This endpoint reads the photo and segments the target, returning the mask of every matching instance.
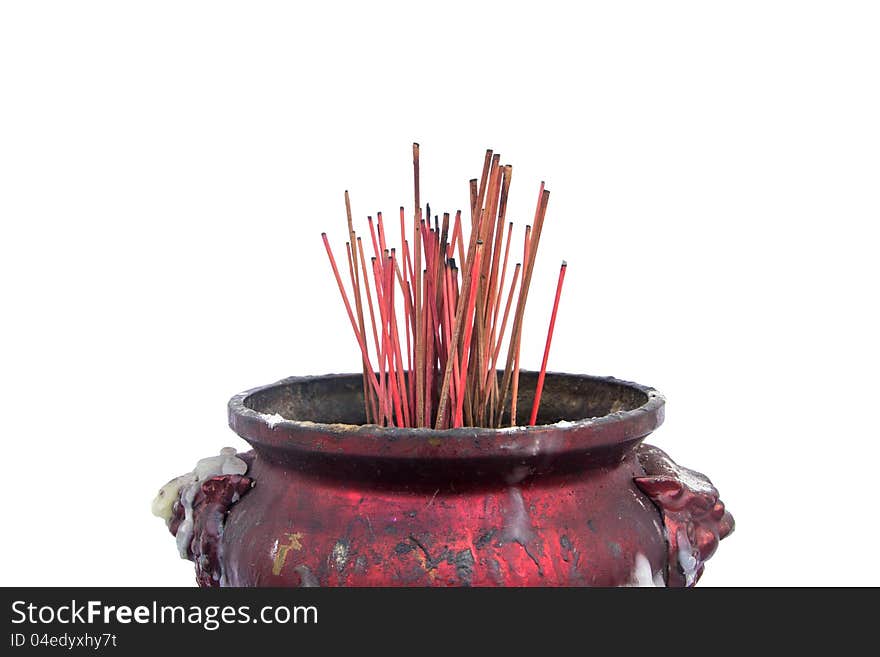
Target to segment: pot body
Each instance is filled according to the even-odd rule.
[[[733,521],[707,477],[674,464],[664,452],[641,443],[663,420],[664,399],[651,388],[607,378],[554,374],[546,378],[539,425],[506,429],[393,429],[364,425],[360,376],[296,377],[237,395],[229,403],[230,426],[255,448],[241,455],[227,449],[162,488],[155,507],[176,536],[181,555],[195,562],[198,582],[205,586],[688,586],[695,583],[720,540],[733,530]],[[521,378],[519,408],[530,408],[535,376],[525,371]]]
[[[620,460],[573,473],[545,476],[529,474],[527,466],[475,487],[430,479],[425,485],[409,482],[399,486],[311,474],[257,454],[248,473],[258,484],[229,511],[222,539],[227,583],[237,586],[294,586],[315,584],[338,586],[564,586],[610,586],[664,582],[667,548],[660,512],[634,481],[645,474],[632,448]]]

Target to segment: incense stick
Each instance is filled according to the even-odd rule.
[[[345,191],[347,230],[346,252],[353,303],[341,277],[326,234],[321,234],[334,276],[361,353],[366,421],[385,426],[448,428],[466,426],[500,427],[505,415],[507,394],[511,394],[509,422],[515,425],[524,314],[531,284],[549,196],[542,182],[533,223],[525,229],[522,263],[517,263],[508,284],[508,265],[515,222],[506,220],[513,167],[501,164],[500,155],[489,149],[485,154],[480,177],[469,180],[470,227],[466,229],[461,210],[432,214],[429,203],[422,210],[419,144],[413,144],[413,212],[409,235],[403,206],[399,211],[400,245],[392,245],[381,211],[366,218],[373,253],[368,265],[362,238],[355,233],[350,195]],[[562,265],[531,415],[532,424],[537,416],[566,265]],[[498,372],[500,353],[506,338],[507,356],[503,373]],[[367,314],[373,339],[367,340]],[[375,364],[371,357],[369,341],[375,350]]]
[[[551,343],[555,325],[562,287],[567,267],[567,263],[563,261],[560,270],[550,322],[543,356],[541,369],[538,377],[529,424],[535,426],[541,398],[548,360]]]

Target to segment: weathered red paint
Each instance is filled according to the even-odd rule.
[[[224,494],[228,514],[217,515],[218,506],[194,505],[194,517],[209,511],[216,528],[208,538],[219,536],[219,549],[209,553],[222,560],[223,584],[235,586],[615,586],[636,583],[639,554],[650,564],[650,572],[671,585],[691,584],[677,559],[679,543],[667,542],[667,529],[688,528],[688,514],[695,510],[699,519],[690,525],[692,541],[709,533],[717,541],[732,530],[732,521],[706,478],[689,471],[681,480],[640,441],[662,422],[664,398],[651,389],[610,379],[578,377],[601,392],[629,388],[643,397],[645,403],[590,420],[501,431],[477,428],[442,431],[382,428],[283,421],[271,417],[273,405],[286,403],[286,387],[309,379],[291,379],[234,397],[230,402],[230,426],[255,448],[245,455],[249,491],[240,480],[233,488],[244,492],[237,504]],[[708,539],[694,552],[698,570],[715,548]],[[229,475],[204,482],[218,494],[233,489],[218,482]],[[221,579],[216,575],[198,578],[201,585],[216,585]],[[663,493],[688,503],[670,503]],[[693,484],[702,491],[697,503],[694,495]],[[192,544],[205,538],[196,531]]]

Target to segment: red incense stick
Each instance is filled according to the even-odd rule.
[[[550,322],[543,357],[541,369],[538,378],[536,388],[529,424],[536,425],[537,416],[543,388],[551,343],[564,279],[567,268],[567,263],[563,260],[560,270]]]

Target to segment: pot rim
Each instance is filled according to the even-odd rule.
[[[595,417],[543,425],[494,428],[468,427],[448,429],[382,427],[375,425],[332,424],[288,419],[259,412],[247,406],[246,402],[252,395],[292,383],[355,376],[360,373],[294,376],[236,394],[228,402],[229,427],[256,449],[266,448],[277,451],[371,458],[450,459],[497,457],[530,458],[542,455],[587,451],[636,441],[645,437],[663,423],[665,397],[654,388],[616,378],[548,371],[547,376],[575,377],[632,388],[646,395],[647,401],[636,408]]]

